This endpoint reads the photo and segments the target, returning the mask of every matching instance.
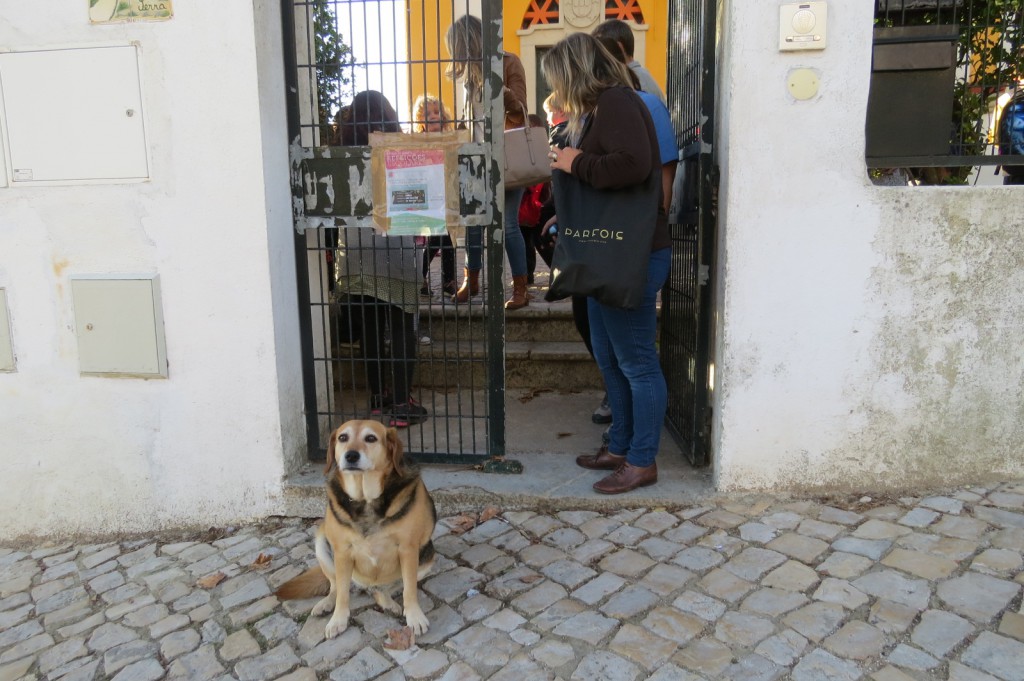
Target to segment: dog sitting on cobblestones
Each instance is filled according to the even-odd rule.
[[[435,553],[431,538],[436,522],[435,506],[418,472],[403,461],[403,446],[396,429],[371,420],[353,420],[340,425],[330,436],[325,471],[328,502],[324,520],[316,532],[315,551],[319,565],[283,584],[275,594],[283,600],[324,596],[312,609],[313,616],[334,611],[325,628],[325,636],[331,639],[347,629],[350,612],[350,588],[352,583],[369,590],[380,608],[405,617],[407,625],[418,634],[426,633],[429,623],[418,601],[418,583],[433,565]],[[402,582],[403,602],[401,608],[391,596],[389,586]]]

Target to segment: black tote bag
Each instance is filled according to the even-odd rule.
[[[552,185],[558,224],[558,234],[551,265],[551,284],[544,298],[549,302],[570,296],[589,296],[610,307],[632,309],[640,305],[646,285],[648,266],[657,219],[660,181],[660,172],[654,169],[644,183],[617,190],[598,190],[569,174],[556,170],[552,173]]]

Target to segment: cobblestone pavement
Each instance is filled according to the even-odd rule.
[[[724,679],[1024,680],[1024,615],[1021,602],[1024,541],[1024,481],[991,488],[969,488],[911,498],[830,500],[764,496],[721,496],[698,507],[626,509],[602,513],[569,509],[550,514],[516,511],[441,518],[436,535],[438,562],[421,586],[431,628],[408,649],[394,651],[383,644],[401,623],[362,594],[353,599],[351,627],[336,639],[324,640],[325,618],[308,616],[314,600],[280,603],[271,592],[313,562],[311,521],[286,518],[192,535],[165,535],[111,542],[0,548],[0,680],[31,679],[146,681],[160,679],[314,680],[563,680],[600,681]]]

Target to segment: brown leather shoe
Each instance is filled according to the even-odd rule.
[[[576,464],[582,467],[593,470],[615,470],[625,463],[626,456],[611,454],[608,450],[607,446],[603,445],[596,454],[590,455],[581,455],[576,458]]]
[[[657,482],[657,468],[656,463],[646,467],[639,467],[623,462],[613,473],[593,485],[595,491],[605,494],[618,494],[630,491],[639,487],[651,485]]]

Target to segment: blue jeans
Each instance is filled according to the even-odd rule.
[[[518,212],[525,188],[505,190],[505,203],[503,227],[503,240],[508,258],[512,276],[523,276],[527,275],[526,250],[526,244],[518,223]],[[466,230],[465,246],[466,250],[466,267],[470,270],[480,270],[482,266],[483,240],[483,228],[479,226],[468,226]]]
[[[609,434],[608,451],[613,454],[626,455],[628,464],[643,467],[653,464],[659,448],[660,436],[667,405],[667,389],[656,346],[656,296],[667,279],[670,266],[670,247],[651,252],[644,295],[640,307],[630,310],[608,307],[591,298],[587,299],[593,352],[604,380],[613,419]]]

